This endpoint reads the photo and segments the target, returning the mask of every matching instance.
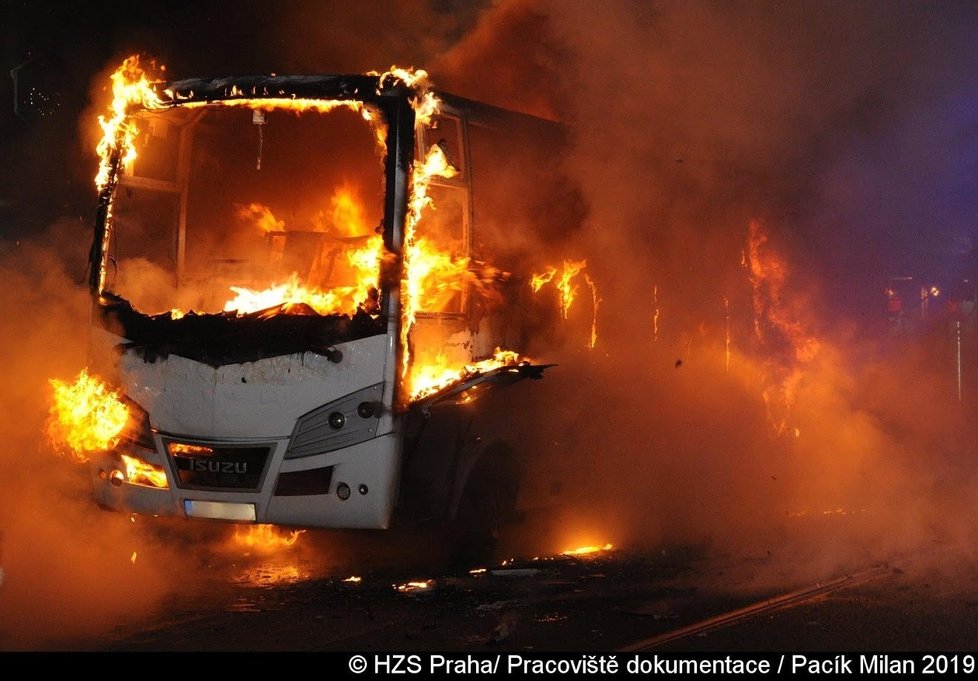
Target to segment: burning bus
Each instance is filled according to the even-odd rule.
[[[113,75],[114,104],[104,119],[89,287],[93,300],[90,370],[73,385],[58,384],[55,426],[78,458],[90,461],[97,501],[108,509],[235,522],[342,528],[386,528],[399,521],[449,520],[469,539],[486,538],[526,502],[550,502],[559,492],[556,453],[536,444],[529,452],[516,420],[546,367],[522,358],[527,336],[523,279],[514,260],[502,267],[479,254],[479,225],[524,229],[519,219],[549,220],[505,175],[535,164],[540,183],[555,182],[545,140],[559,141],[560,131],[549,122],[429,90],[424,72],[395,70],[382,74],[193,79],[157,85],[132,57]],[[480,165],[481,156],[505,148],[511,169]],[[91,435],[96,425],[106,431],[101,437],[71,438],[72,429]]]

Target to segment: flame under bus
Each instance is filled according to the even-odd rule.
[[[488,156],[503,136],[518,150],[557,132],[543,121],[445,96],[437,113],[420,110],[426,91],[397,77],[367,75],[188,80],[170,84],[159,105],[134,111],[127,123],[137,157],[115,152],[100,191],[92,254],[91,290],[96,304],[93,367],[123,393],[131,418],[117,446],[93,458],[96,495],[108,507],[156,514],[306,526],[386,528],[396,512],[417,519],[450,517],[467,509],[463,494],[475,474],[517,478],[526,467],[507,440],[522,378],[539,378],[543,369],[500,352],[485,365],[475,364],[501,346],[521,351],[526,332],[512,316],[525,303],[509,269],[489,264],[475,248],[474,220],[518,221],[541,211],[513,191],[512,181],[477,175],[480,144]]]

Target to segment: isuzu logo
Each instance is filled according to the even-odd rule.
[[[195,472],[212,473],[246,474],[248,471],[248,463],[240,461],[226,461],[198,458],[183,458],[186,462],[185,469]]]

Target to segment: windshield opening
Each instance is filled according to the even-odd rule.
[[[138,115],[137,158],[123,172],[113,203],[113,225],[105,290],[130,302],[141,314],[167,314],[178,319],[191,312],[243,315],[266,310],[304,315],[353,315],[359,310],[376,314],[380,268],[384,255],[382,228],[384,181],[377,135],[360,113],[341,108],[325,114],[251,110],[245,107],[176,109],[148,112]]]

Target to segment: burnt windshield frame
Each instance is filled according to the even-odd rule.
[[[164,108],[248,100],[284,100],[303,99],[329,101],[358,102],[380,114],[385,129],[383,236],[386,249],[397,256],[394,272],[384,272],[380,279],[382,316],[396,320],[399,309],[396,284],[400,279],[400,255],[408,203],[410,169],[413,159],[415,115],[412,103],[420,94],[396,77],[371,75],[320,75],[315,76],[256,76],[214,79],[189,79],[172,82],[161,91],[165,94]],[[121,175],[122,144],[113,146],[109,160],[110,171],[108,180],[98,195],[92,246],[90,252],[90,292],[97,304],[106,305],[105,274],[108,263],[108,248],[112,232],[112,206]]]

